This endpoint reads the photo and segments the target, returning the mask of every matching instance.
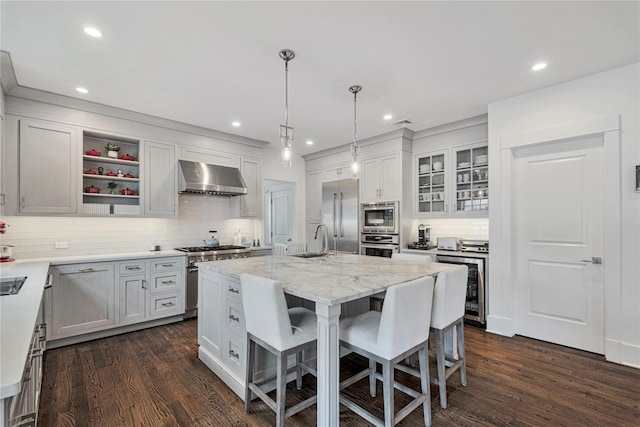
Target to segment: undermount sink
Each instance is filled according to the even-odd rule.
[[[28,277],[24,276],[22,277],[4,278],[0,279],[0,296],[11,295],[16,295],[20,290]]]
[[[292,255],[293,256],[303,258],[310,258],[323,257],[327,255],[328,254],[318,253],[301,253]]]

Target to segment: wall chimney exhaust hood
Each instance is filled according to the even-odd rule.
[[[247,195],[247,188],[238,168],[210,164],[184,160],[179,160],[182,175],[184,179],[180,181],[180,194],[199,194],[229,196]]]

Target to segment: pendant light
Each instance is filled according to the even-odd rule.
[[[351,145],[351,172],[353,178],[358,178],[359,170],[359,147],[357,143],[357,95],[362,89],[362,87],[358,85],[354,85],[349,87],[349,91],[354,94],[354,137],[353,142]]]
[[[285,124],[280,126],[281,154],[281,167],[292,167],[292,146],[294,138],[294,128],[288,126],[288,62],[295,57],[295,53],[289,49],[282,49],[279,53],[280,58],[285,61]]]

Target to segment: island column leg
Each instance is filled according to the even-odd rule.
[[[316,311],[318,324],[317,337],[317,426],[337,427],[339,423],[339,332],[338,325],[341,308],[341,304],[329,305],[316,302]]]

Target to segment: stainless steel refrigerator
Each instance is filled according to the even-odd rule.
[[[333,250],[335,246],[339,252],[358,253],[359,237],[358,220],[359,216],[358,189],[358,179],[345,179],[343,180],[322,183],[322,221],[327,227],[329,231],[329,250]]]

